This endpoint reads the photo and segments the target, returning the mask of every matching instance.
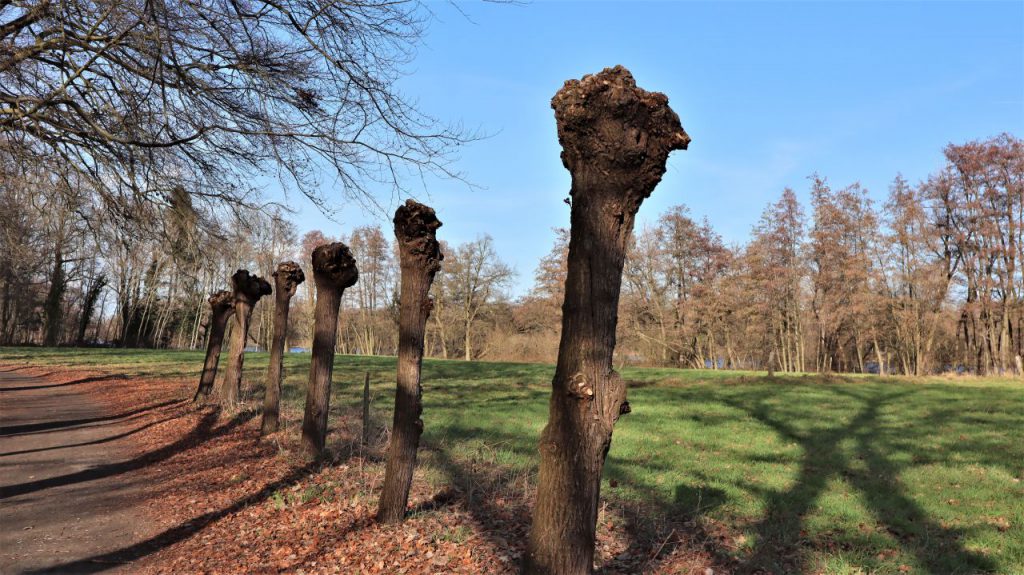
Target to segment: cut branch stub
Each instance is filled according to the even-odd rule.
[[[279,264],[276,271],[272,274],[275,280],[275,284],[277,288],[277,298],[285,297],[289,298],[294,297],[299,285],[305,281],[305,276],[300,266],[295,262],[291,261],[287,261]]]
[[[440,268],[443,255],[440,251],[440,245],[436,237],[436,230],[442,225],[433,209],[410,199],[397,209],[393,220],[396,237],[399,243],[399,249],[420,261],[432,278]]]
[[[209,396],[214,384],[224,337],[227,322],[234,313],[234,297],[230,291],[222,290],[211,295],[208,300],[212,310],[209,327],[207,350],[198,388],[193,401],[199,401]]]
[[[318,246],[312,253],[313,276],[317,291],[314,313],[314,328],[311,363],[302,430],[302,449],[313,458],[322,457],[326,439],[330,392],[338,324],[338,314],[341,298],[345,289],[355,284],[358,279],[356,263],[348,247],[342,243],[333,243]]]
[[[264,296],[272,294],[272,288],[269,282],[262,278],[243,269],[239,269],[232,276],[231,281],[235,296],[236,306],[241,302],[251,307],[248,311]]]
[[[587,172],[599,173],[608,185],[604,189],[621,194],[625,211],[635,214],[642,200],[649,196],[665,172],[668,154],[672,151],[687,148],[691,139],[683,129],[678,116],[668,105],[668,98],[662,93],[645,91],[637,86],[630,72],[621,65],[579,79],[567,81],[551,102],[557,120],[559,141],[563,149],[561,156],[564,166],[576,177]],[[574,186],[571,193],[575,202],[578,190]]]
[[[208,301],[215,316],[224,313],[228,313],[229,316],[234,310],[234,298],[231,292],[227,290],[222,290],[212,294],[208,299]]]
[[[312,252],[312,262],[315,281],[318,287],[322,284],[328,283],[338,289],[344,290],[358,282],[358,272],[355,261],[348,246],[339,242],[319,246]]]

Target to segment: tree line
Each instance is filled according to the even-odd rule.
[[[675,206],[630,236],[624,268],[616,361],[624,364],[795,372],[868,372],[915,375],[952,371],[982,374],[1021,372],[1022,273],[1024,216],[1024,143],[1007,134],[945,148],[946,165],[916,185],[896,175],[883,203],[875,203],[858,183],[838,188],[819,175],[809,177],[810,206],[802,206],[791,188],[767,206],[745,245],[727,245],[707,220],[696,221],[685,206]],[[152,211],[132,233],[89,225],[88,206],[75,201],[74,181],[45,175],[6,173],[0,184],[3,253],[0,257],[0,343],[202,348],[212,320],[205,298],[235,269],[252,269],[269,278],[279,260],[309,261],[315,246],[340,240],[349,245],[363,278],[342,298],[337,352],[349,354],[396,355],[398,347],[399,264],[395,245],[378,225],[364,226],[336,238],[315,230],[300,236],[284,211],[250,209],[201,223],[187,207],[189,195],[179,190],[170,205]],[[553,362],[559,336],[569,231],[559,229],[551,252],[538,262],[529,292],[513,300],[508,294],[517,273],[502,260],[488,234],[454,247],[441,240],[446,259],[431,288],[434,307],[424,335],[427,357]],[[289,347],[308,349],[312,341],[314,290],[308,283],[296,295],[286,336]],[[249,345],[270,349],[273,307],[256,303]],[[159,224],[160,234],[146,232]]]

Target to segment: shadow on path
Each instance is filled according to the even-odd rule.
[[[318,464],[309,464],[293,471],[279,480],[266,485],[259,491],[249,496],[241,498],[230,505],[219,510],[208,512],[138,543],[117,550],[38,570],[26,571],[26,575],[33,574],[91,573],[107,570],[113,565],[130,563],[145,557],[190,537],[213,523],[246,507],[265,501],[277,492],[292,486],[311,474],[317,469]],[[215,434],[221,434],[245,421],[237,418],[216,430]]]
[[[55,450],[73,448],[106,443],[130,436],[160,424],[180,418],[181,414],[176,416],[166,417],[146,424],[128,431],[92,441],[65,444],[39,448],[0,453],[0,457],[14,456]]]
[[[51,430],[61,429],[95,423],[112,421],[124,419],[157,409],[182,403],[184,400],[170,400],[113,415],[38,423],[7,426],[0,427],[0,437],[43,432]]]
[[[162,461],[213,438],[222,435],[243,424],[255,415],[251,413],[241,413],[220,427],[214,427],[219,417],[219,411],[214,410],[207,413],[201,418],[194,429],[186,436],[175,442],[127,461],[102,465],[76,472],[49,478],[7,486],[0,488],[0,500],[35,492],[40,490],[94,480],[113,476],[141,469],[154,463]],[[169,403],[181,403],[179,401]]]
[[[129,379],[127,375],[119,374],[113,374],[115,375],[95,376],[87,377],[62,383],[31,386],[0,387],[0,392],[9,392],[26,391],[66,387],[76,385],[104,381],[108,381],[125,380]],[[16,371],[14,370],[2,370],[5,371]]]

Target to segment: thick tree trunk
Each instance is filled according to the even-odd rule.
[[[589,574],[592,569],[601,472],[610,445],[613,426],[620,415],[629,411],[624,380],[611,368],[625,250],[639,205],[651,193],[663,175],[670,150],[685,149],[690,140],[663,95],[638,89],[628,70],[618,67],[568,83],[553,98],[563,162],[572,175],[571,230],[561,340],[550,402],[549,421],[542,434],[540,445],[541,460],[536,503],[524,566],[525,573],[562,574]]]
[[[229,362],[218,395],[222,406],[233,406],[239,401],[244,360],[244,350],[246,346],[250,321],[254,307],[261,297],[273,293],[270,284],[262,278],[251,274],[246,270],[237,270],[231,279],[233,289],[235,326],[229,350]]]
[[[193,398],[194,402],[207,398],[212,391],[215,380],[227,322],[234,313],[234,299],[230,291],[223,290],[210,295],[209,301],[211,308],[207,349],[204,365],[197,391]]]
[[[332,243],[319,246],[312,253],[313,273],[317,296],[314,312],[314,331],[311,362],[302,430],[302,448],[310,457],[322,458],[326,439],[330,392],[337,335],[339,306],[345,289],[355,284],[358,279],[358,273],[355,261],[348,247],[342,243]]]
[[[276,432],[279,427],[279,409],[282,373],[283,355],[287,333],[290,301],[295,294],[298,286],[305,278],[300,266],[294,262],[289,261],[280,263],[273,275],[275,282],[275,308],[273,336],[270,348],[270,360],[266,385],[262,418],[261,434],[265,435]]]
[[[394,217],[395,231],[400,254],[401,274],[397,384],[392,435],[389,447],[384,483],[379,503],[378,518],[381,522],[394,523],[404,519],[423,424],[420,418],[422,409],[420,376],[426,325],[431,309],[430,288],[443,256],[434,232],[441,226],[432,208],[408,200],[405,205],[398,208]]]

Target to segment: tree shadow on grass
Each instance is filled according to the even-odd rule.
[[[651,486],[645,486],[621,461],[613,464],[611,457],[606,465],[605,477],[631,485],[646,495],[642,504],[632,505],[615,496],[603,496],[602,501],[610,514],[604,514],[605,529],[613,529],[625,543],[625,552],[597,559],[602,565],[597,573],[655,573],[677,550],[690,555],[704,567],[712,565],[720,572],[729,562],[716,546],[719,539],[702,528],[699,517],[725,501],[725,493],[713,487],[697,487],[681,484],[676,488],[676,502],[660,501]],[[489,448],[482,448],[480,455],[455,457],[450,449],[423,446],[420,451],[444,474],[447,486],[430,498],[411,508],[409,514],[427,513],[455,505],[461,506],[479,527],[478,533],[499,555],[507,553],[514,558],[521,558],[530,525],[536,477],[535,464],[525,468],[511,468],[495,462],[496,456],[483,453]],[[529,434],[495,433],[491,430],[486,436],[487,443],[536,462],[539,458],[534,437]],[[481,437],[474,426],[448,425],[445,430],[446,437],[466,438]],[[505,566],[514,573],[517,564],[513,562]],[[687,513],[678,513],[681,508],[692,509]]]
[[[727,501],[727,494],[722,490],[711,486],[680,483],[675,486],[671,500],[663,497],[655,487],[642,479],[642,473],[654,470],[667,471],[668,465],[641,462],[610,456],[606,462],[604,477],[609,479],[609,485],[626,485],[641,496],[641,500],[635,502],[622,500],[614,494],[602,494],[601,502],[611,502],[610,507],[621,520],[620,524],[627,543],[626,551],[607,558],[598,573],[612,574],[659,573],[664,566],[672,564],[673,568],[679,568],[678,562],[685,563],[694,573],[710,567],[716,572],[730,572],[733,561],[726,552],[724,538],[706,528],[703,518]]]
[[[724,397],[724,403],[742,410],[786,440],[798,444],[804,452],[798,476],[787,491],[765,491],[749,485],[751,491],[761,491],[766,499],[766,512],[754,528],[756,539],[753,551],[737,568],[737,573],[804,572],[811,568],[806,546],[805,520],[833,479],[841,479],[860,492],[876,519],[885,525],[886,530],[931,573],[992,572],[997,567],[990,559],[963,548],[963,531],[942,526],[928,516],[918,503],[909,496],[899,478],[901,468],[889,460],[875,445],[885,435],[878,421],[883,407],[908,395],[911,391],[885,393],[873,389],[867,398],[844,388],[832,388],[835,393],[848,397],[864,405],[849,422],[831,429],[803,431],[774,415],[764,401],[772,391],[767,390],[743,401]],[[854,465],[843,453],[840,442],[852,440],[859,465]],[[924,532],[926,537],[913,535]]]

